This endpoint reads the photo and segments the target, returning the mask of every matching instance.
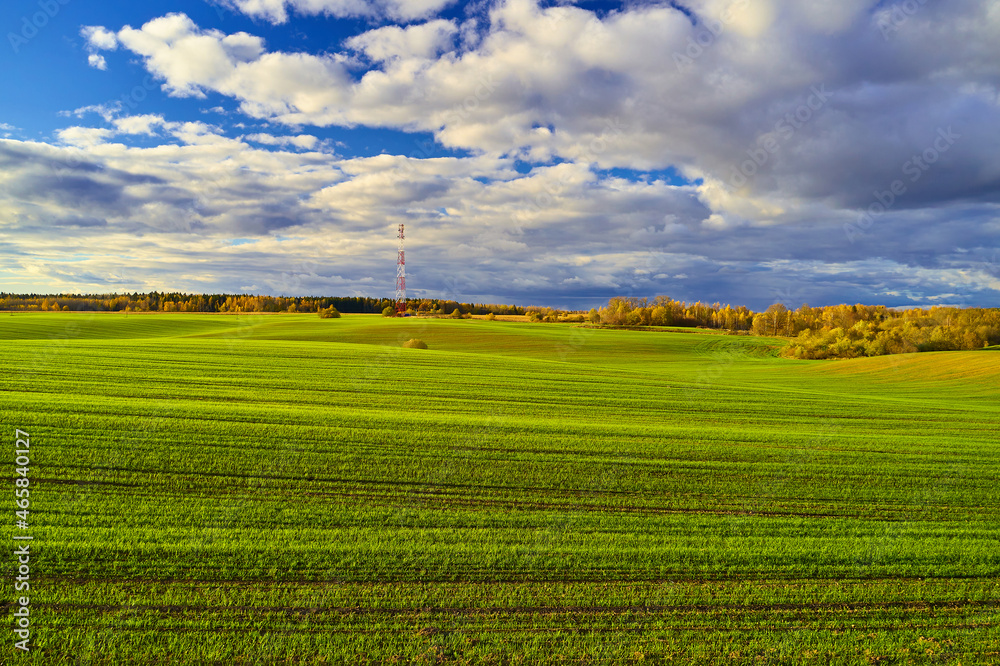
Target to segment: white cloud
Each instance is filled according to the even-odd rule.
[[[74,126],[56,131],[57,136],[62,143],[71,146],[85,148],[89,148],[102,144],[107,139],[114,135],[114,132],[109,129]]]
[[[126,185],[121,192],[76,188],[66,199],[100,195],[108,211],[124,196],[134,200],[99,219],[131,229],[169,229],[192,199],[205,203],[176,234],[266,233],[295,227],[299,250],[318,240],[347,269],[322,284],[330,288],[377,274],[377,265],[347,256],[349,245],[361,253],[392,244],[382,236],[397,220],[415,224],[425,258],[423,284],[440,283],[459,257],[477,259],[467,291],[487,294],[488,284],[516,284],[588,292],[635,287],[636,294],[675,288],[694,299],[802,283],[810,301],[839,300],[831,289],[857,293],[851,300],[879,300],[871,284],[887,284],[884,293],[975,293],[972,280],[959,289],[941,269],[960,270],[966,255],[996,245],[1000,140],[996,82],[1000,79],[1000,10],[985,0],[923,5],[888,34],[879,26],[892,16],[871,0],[808,4],[791,0],[690,0],[682,12],[667,4],[637,3],[600,15],[581,6],[502,0],[483,8],[486,18],[375,27],[344,42],[345,53],[297,53],[268,50],[260,36],[204,29],[182,14],[169,14],[137,28],[87,33],[93,51],[122,43],[174,96],[229,96],[240,112],[289,129],[231,139],[222,128],[147,115],[121,117],[122,105],[82,107],[75,115],[98,112],[114,129],[70,127],[58,134],[63,144],[77,146],[104,167],[156,180]],[[432,133],[441,143],[476,156],[422,161],[395,155],[343,160],[332,155],[318,168],[303,151],[325,150],[326,144],[299,129],[304,126],[383,127]],[[233,0],[242,12],[280,24],[297,14],[362,17],[372,26],[389,16],[404,21],[432,17],[445,3],[344,0]],[[842,228],[901,176],[905,164],[928,149],[947,127],[960,137],[861,238],[848,242]],[[697,185],[677,187],[668,176],[616,177],[602,169],[654,170],[672,167]],[[109,139],[161,135],[168,144],[140,151]],[[81,226],[87,225],[39,194],[39,207]],[[515,157],[537,164],[527,176],[513,170]],[[268,284],[254,266],[239,284]],[[917,264],[923,272],[907,284],[900,275]],[[45,216],[22,207],[17,214],[40,221]],[[650,251],[667,257],[645,269]],[[287,252],[278,242],[262,251]],[[252,132],[230,122],[226,131]],[[205,181],[229,183],[206,191]],[[944,260],[941,248],[959,248]]]
[[[107,64],[106,60],[103,55],[95,54],[90,54],[88,57],[88,63],[90,66],[100,70],[107,70]]]
[[[319,143],[319,139],[314,136],[305,134],[294,136],[275,136],[267,134],[258,133],[245,136],[247,140],[266,145],[277,146],[293,146],[305,150],[310,150],[316,147]]]
[[[146,23],[139,30],[126,26],[117,35],[125,47],[145,57],[148,69],[153,73],[165,79],[168,90],[179,96],[202,96],[201,88],[221,89],[238,65],[253,61],[263,52],[263,40],[245,33],[226,35],[218,31],[202,31],[184,14],[170,14]]]
[[[104,50],[115,50],[118,46],[118,41],[115,34],[103,26],[85,26],[81,28],[80,34],[86,41],[88,49],[93,51]]]
[[[221,92],[235,96],[242,101],[241,109],[254,117],[292,118],[298,115],[305,121],[310,118],[340,107],[344,100],[344,91],[350,86],[349,79],[342,64],[332,58],[298,54],[271,53],[263,55],[259,60],[237,66],[220,88]]]
[[[165,81],[164,86],[171,95],[182,97],[204,97],[207,89],[240,98],[244,112],[258,117],[281,116],[294,112],[313,115],[337,105],[341,100],[339,89],[347,86],[349,79],[342,63],[334,58],[303,54],[263,53],[263,40],[245,33],[227,35],[215,30],[201,31],[185,14],[172,14],[147,22],[140,30],[125,26],[118,34],[122,45],[145,57],[148,70]]]
[[[94,109],[87,108],[77,109],[75,113],[79,116],[88,111],[98,111],[113,128],[95,128],[76,126],[57,131],[58,138],[64,144],[88,148],[97,146],[115,136],[153,136],[162,135],[171,137],[187,145],[224,145],[241,146],[240,142],[224,136],[222,129],[216,126],[200,122],[180,122],[168,121],[158,114],[145,114],[130,116],[118,116],[118,109],[108,109],[104,107],[98,107]],[[307,140],[295,138],[299,144]]]
[[[202,122],[180,122],[167,124],[167,129],[171,135],[185,144],[193,146],[209,146],[230,147],[236,150],[242,144],[238,141],[227,137],[222,134],[220,128]]]
[[[106,141],[110,131],[68,127],[60,136],[75,148],[0,140],[0,206],[6,210],[4,236],[18,253],[2,262],[12,270],[36,269],[33,285],[100,291],[94,275],[106,275],[125,258],[138,268],[134,280],[148,288],[219,292],[254,283],[267,293],[391,293],[394,279],[395,224],[406,222],[415,294],[462,296],[461,300],[591,305],[611,295],[668,293],[676,298],[724,300],[765,308],[771,292],[794,284],[796,300],[817,304],[841,300],[884,301],[889,291],[921,295],[988,293],[998,274],[983,261],[968,271],[969,258],[953,255],[954,265],[912,268],[905,257],[942,245],[935,228],[968,247],[987,247],[991,232],[942,210],[916,228],[905,216],[880,220],[869,242],[880,255],[895,251],[884,239],[906,237],[908,244],[897,257],[868,261],[828,255],[842,233],[837,223],[806,229],[713,224],[722,217],[699,202],[697,188],[599,178],[583,164],[562,164],[517,174],[508,160],[488,156],[424,159],[387,155],[365,158],[316,160],[313,154],[259,148],[219,135],[211,126],[140,116],[117,119],[122,130],[158,129],[188,142],[140,149]],[[257,242],[233,244],[236,238]]]
[[[454,0],[227,0],[228,6],[250,16],[264,19],[272,23],[284,23],[288,21],[290,9],[302,15],[323,15],[340,18],[353,17],[366,17],[370,18],[385,17],[398,20],[411,21],[433,16],[454,2]]]
[[[424,18],[435,15],[446,7],[453,4],[456,0],[384,0],[382,4],[386,15],[390,18],[410,21]]]
[[[101,116],[106,122],[110,122],[116,117],[119,112],[121,107],[121,103],[112,103],[110,104],[101,104],[89,105],[75,109],[71,111],[60,111],[59,115],[66,117],[73,115],[79,119],[89,113],[95,113]]]
[[[402,28],[396,26],[387,26],[372,30],[347,40],[346,44],[351,48],[364,52],[372,61],[383,62],[395,59],[430,59],[442,52],[448,50],[458,29],[454,22],[445,20],[437,20],[426,23]]]
[[[155,127],[161,127],[167,124],[161,115],[149,114],[132,116],[117,118],[112,121],[118,131],[125,134],[146,135],[155,135]]]
[[[390,26],[370,30],[345,42],[377,64],[357,80],[348,73],[350,56],[266,51],[260,37],[200,29],[186,15],[172,14],[119,32],[118,40],[142,57],[172,95],[200,97],[212,92],[235,98],[245,114],[289,125],[391,127],[432,132],[448,147],[513,155],[532,160],[561,159],[642,170],[675,167],[703,178],[714,202],[740,216],[761,220],[794,211],[796,202],[823,196],[859,206],[870,193],[869,183],[907,159],[957,108],[955,98],[979,103],[1000,73],[1000,49],[991,35],[1000,28],[1000,14],[973,0],[942,16],[942,9],[926,4],[890,42],[882,37],[869,1],[852,0],[829,7],[804,7],[790,0],[759,1],[701,0],[691,3],[694,19],[668,5],[636,6],[602,16],[574,6],[541,7],[531,0],[509,0],[494,5],[480,36],[452,44],[460,30],[453,22],[440,20],[406,27]],[[958,191],[964,178],[984,179],[996,170],[995,134],[981,112],[975,124],[977,138],[956,149],[969,152],[969,170],[935,182],[937,188]],[[299,0],[294,3],[260,2],[243,7],[250,13],[269,13],[277,20],[289,6],[306,13],[359,12],[370,5]],[[770,137],[779,136],[780,144],[743,184],[734,186],[732,173]],[[904,133],[881,131],[905,112]],[[826,90],[817,105],[814,90]],[[927,50],[928,39],[942,48]]]

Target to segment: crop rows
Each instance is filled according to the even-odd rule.
[[[999,660],[1000,464],[997,459],[1000,383],[992,350],[823,363],[776,358],[778,341],[707,334],[585,330],[556,325],[471,321],[401,321],[362,316],[320,321],[314,316],[104,315],[68,314],[0,316],[0,333],[9,361],[0,368],[0,408],[6,427],[31,430],[35,449],[32,518],[38,546],[33,579],[38,663],[462,663],[751,662],[760,659],[790,663],[993,663]],[[399,349],[398,340],[419,335],[429,350]],[[3,599],[13,598],[8,556]]]

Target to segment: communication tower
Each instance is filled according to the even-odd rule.
[[[397,314],[402,315],[406,312],[406,286],[405,265],[404,242],[404,224],[400,223],[398,229],[398,248],[397,263],[396,292],[395,297]]]

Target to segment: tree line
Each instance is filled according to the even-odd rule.
[[[380,313],[387,307],[395,307],[394,300],[365,297],[292,297],[239,294],[194,294],[155,291],[147,293],[115,294],[61,294],[57,295],[0,293],[0,310],[19,311],[87,311],[142,312],[275,313],[281,312],[300,313],[317,313],[331,309],[344,313]],[[524,308],[512,305],[461,303],[446,299],[413,299],[407,301],[407,312],[412,313],[452,313],[457,309],[464,314],[524,314]]]
[[[785,355],[797,358],[846,358],[929,351],[971,350],[1000,344],[1000,309],[939,307],[898,310],[881,306],[839,305],[825,308],[810,308],[806,306],[793,311],[773,306],[762,317],[762,329],[778,330],[783,335],[795,337],[783,351]]]
[[[709,305],[699,301],[692,304],[674,300],[665,296],[659,296],[654,299],[622,298],[612,298],[606,307],[591,310],[588,314],[588,318],[591,323],[627,327],[650,326],[703,327],[738,331],[749,331],[753,324],[754,313],[744,306],[734,307],[717,303]]]
[[[704,327],[737,333],[791,338],[782,353],[795,358],[845,358],[925,351],[965,350],[1000,344],[1000,309],[942,307],[902,309],[856,304],[819,307],[802,306],[795,311],[776,303],[763,312],[755,312],[744,306],[681,302],[661,295],[653,299],[612,297],[606,306],[581,313],[512,305],[461,303],[447,299],[408,299],[407,314],[489,315],[528,315],[532,321],[590,322],[595,325],[619,327]],[[274,313],[382,313],[395,310],[394,300],[365,297],[281,297],[241,294],[193,294],[157,291],[146,293],[116,294],[0,294],[0,311],[62,311]]]
[[[523,307],[514,305],[461,303],[447,299],[424,298],[426,299],[407,299],[406,313],[410,315],[454,315],[457,309],[460,315],[523,315],[527,310]],[[385,307],[395,308],[394,302],[385,300]]]
[[[899,309],[884,306],[850,305],[844,304],[821,307],[802,306],[794,311],[781,304],[774,304],[763,312],[754,312],[743,306],[682,302],[661,296],[654,299],[612,298],[607,306],[589,311],[588,318],[592,324],[621,327],[666,326],[711,328],[756,335],[793,338],[781,353],[794,358],[847,358],[927,351],[970,350],[1000,344],[1000,308],[968,308],[942,307]]]

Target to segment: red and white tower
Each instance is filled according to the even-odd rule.
[[[400,223],[398,229],[398,248],[397,265],[396,288],[395,301],[396,299],[396,312],[400,315],[404,314],[406,310],[406,286],[405,265],[404,242],[404,224]]]

